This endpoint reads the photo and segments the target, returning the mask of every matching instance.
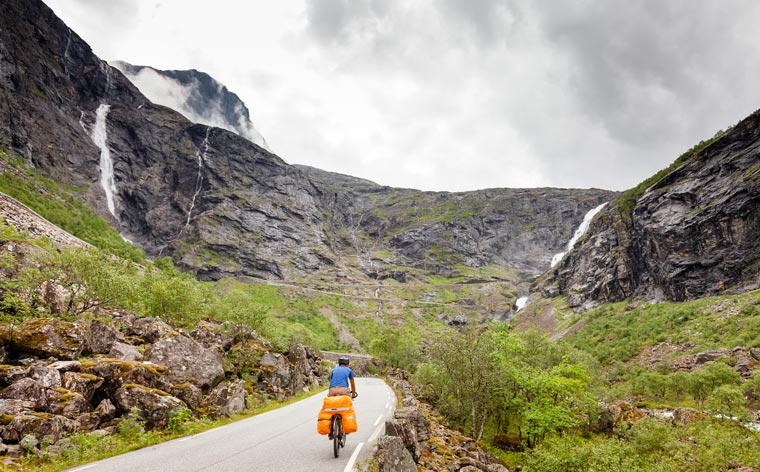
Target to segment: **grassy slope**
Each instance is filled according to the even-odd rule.
[[[145,261],[145,256],[141,249],[125,241],[113,227],[104,219],[96,214],[77,198],[80,189],[72,187],[65,187],[50,179],[41,176],[32,170],[25,167],[23,158],[8,150],[0,148],[0,191],[18,200],[54,224],[85,241],[109,252],[136,262]]]

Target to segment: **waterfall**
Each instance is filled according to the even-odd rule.
[[[198,149],[196,155],[198,167],[198,172],[196,178],[195,191],[193,195],[191,205],[188,212],[185,228],[190,224],[193,209],[195,205],[196,199],[202,189],[203,179],[203,167],[207,152],[209,148],[209,141],[210,127],[207,129],[205,137],[201,145]]]
[[[561,252],[554,255],[551,261],[551,267],[555,266],[560,262],[567,252],[572,250],[577,241],[586,233],[594,216],[600,212],[607,204],[607,201],[587,212],[583,220],[568,243],[564,252]]]
[[[115,200],[116,188],[114,178],[114,172],[113,163],[107,143],[107,124],[106,119],[111,106],[103,103],[96,109],[96,120],[91,132],[91,138],[94,143],[100,150],[100,182],[105,192],[108,208],[111,214],[116,218],[115,207]]]
[[[522,296],[517,299],[515,303],[516,307],[516,312],[521,310],[527,304],[528,298],[527,296]]]

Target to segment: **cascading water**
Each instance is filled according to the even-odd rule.
[[[566,251],[555,254],[551,261],[551,267],[555,266],[560,262],[567,252],[571,250],[579,239],[586,233],[593,218],[597,214],[607,205],[607,201],[589,211],[585,215],[583,220],[566,246]]]
[[[91,138],[94,143],[100,150],[100,182],[105,192],[108,208],[111,214],[116,218],[115,207],[115,200],[116,188],[115,184],[113,163],[107,143],[107,116],[111,106],[102,102],[96,110],[96,118],[95,123],[91,132]]]
[[[196,154],[198,166],[198,171],[196,179],[195,191],[193,195],[191,205],[188,212],[185,228],[190,224],[193,209],[195,205],[196,199],[202,189],[203,179],[203,169],[204,163],[209,146],[209,141],[210,127],[207,129],[205,137]]]
[[[516,312],[521,310],[527,304],[528,298],[527,296],[522,296],[517,299],[515,303],[516,307]]]

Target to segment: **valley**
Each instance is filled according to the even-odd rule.
[[[368,180],[288,162],[270,150],[239,97],[206,73],[105,62],[40,0],[7,0],[0,17],[0,301],[0,469],[59,470],[211,428],[322,390],[336,353],[351,353],[357,375],[387,378],[400,403],[365,470],[558,471],[760,470],[760,219],[760,111],[688,149],[669,166],[627,191],[551,188],[493,188],[462,192],[428,191],[386,186]],[[189,93],[183,103],[163,103],[143,95],[144,75]]]

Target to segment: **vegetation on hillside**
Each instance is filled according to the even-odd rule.
[[[362,349],[383,359],[386,365],[410,370],[425,397],[452,423],[487,444],[511,465],[521,465],[526,471],[621,470],[721,470],[731,462],[760,467],[760,436],[736,420],[751,420],[760,406],[760,369],[742,378],[733,367],[737,360],[727,355],[684,369],[676,368],[684,357],[719,348],[760,348],[760,291],[679,303],[648,304],[624,302],[602,306],[583,314],[568,313],[559,320],[561,330],[573,328],[572,333],[558,343],[536,332],[517,333],[503,323],[479,324],[485,317],[477,307],[492,306],[490,315],[501,312],[516,299],[515,274],[496,266],[477,270],[461,266],[448,277],[418,269],[412,283],[385,282],[379,294],[376,286],[324,286],[319,289],[251,284],[230,280],[203,283],[176,269],[168,257],[151,261],[75,198],[76,189],[65,189],[25,168],[17,156],[1,151],[6,172],[0,175],[0,191],[10,194],[60,226],[94,245],[95,249],[57,250],[45,239],[33,239],[0,222],[0,240],[25,241],[34,247],[34,259],[18,266],[10,256],[0,257],[0,272],[12,275],[0,279],[0,321],[13,321],[49,314],[49,301],[44,300],[38,288],[51,279],[71,294],[59,317],[97,316],[98,309],[125,310],[140,316],[159,316],[177,326],[191,327],[204,318],[221,320],[230,331],[250,326],[281,348],[296,340],[322,350],[351,350],[326,314],[334,315],[357,339]],[[641,407],[668,409],[691,406],[710,413],[705,418],[685,426],[651,417],[612,430],[601,425],[608,404],[624,400]],[[116,449],[155,439],[131,433],[128,421],[116,437]],[[667,171],[623,195],[617,205],[631,205],[644,190],[663,177]],[[659,357],[646,356],[659,346],[674,347]],[[461,315],[467,325],[453,328],[447,321]],[[186,422],[180,418],[173,423],[178,435]],[[694,148],[680,158],[675,166],[699,150]],[[464,284],[480,277],[484,282]],[[441,221],[454,209],[442,212]]]
[[[23,159],[19,155],[0,147],[0,191],[16,199],[56,225],[83,240],[108,252],[136,262],[145,261],[145,254],[140,248],[124,240],[118,232],[105,220],[74,196],[78,190],[72,187],[66,188],[52,180],[41,176],[32,170],[25,167]]]

